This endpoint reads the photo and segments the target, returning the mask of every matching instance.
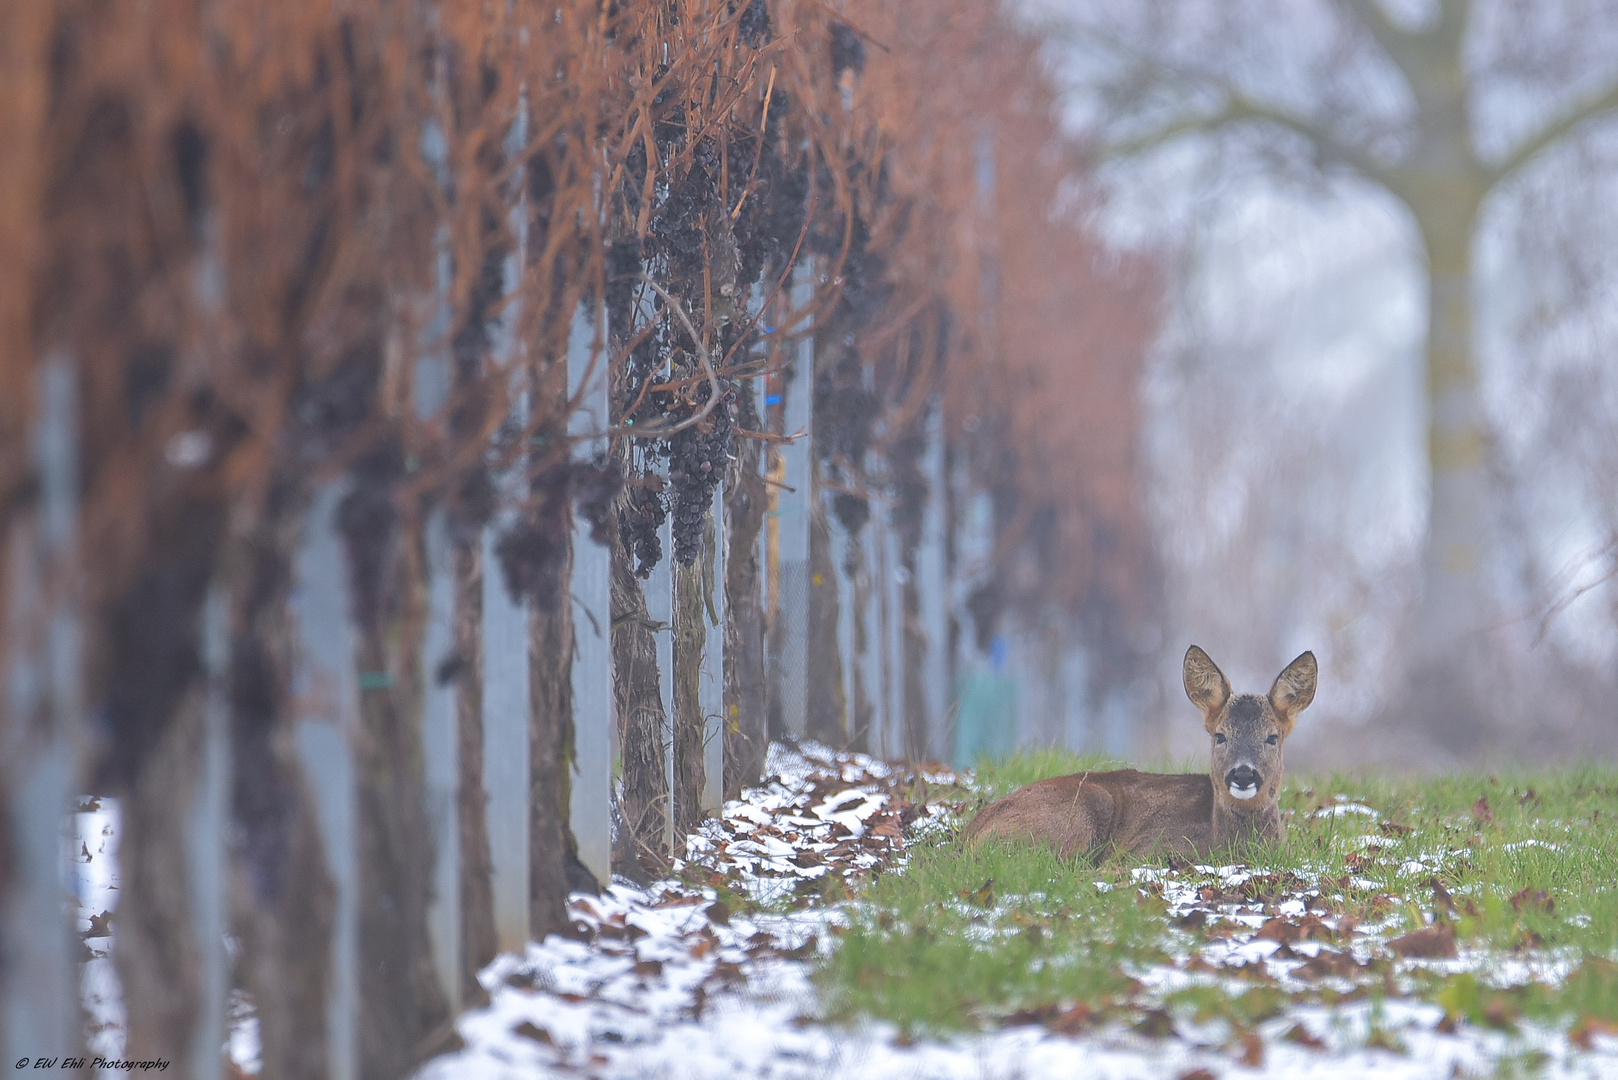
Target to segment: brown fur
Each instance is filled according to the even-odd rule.
[[[1282,749],[1298,714],[1313,700],[1318,670],[1313,653],[1300,654],[1276,679],[1268,695],[1232,695],[1228,681],[1204,651],[1193,645],[1186,654],[1182,674],[1187,696],[1202,711],[1211,746],[1209,773],[1157,774],[1128,769],[1075,774],[1033,782],[982,809],[963,835],[969,846],[990,838],[1020,838],[1051,844],[1063,858],[1115,849],[1141,856],[1172,854],[1201,858],[1244,838],[1279,838],[1285,833],[1277,802],[1283,770]]]

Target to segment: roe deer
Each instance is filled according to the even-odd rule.
[[[1155,774],[1130,769],[1076,774],[1034,782],[983,808],[963,835],[969,845],[994,837],[1023,838],[1050,843],[1062,857],[1114,848],[1142,856],[1171,853],[1201,858],[1242,838],[1281,839],[1284,830],[1278,806],[1283,746],[1298,714],[1313,701],[1318,669],[1312,652],[1303,652],[1279,674],[1267,695],[1232,695],[1228,680],[1203,650],[1192,644],[1183,661],[1183,678],[1186,695],[1202,712],[1212,743],[1209,773]]]

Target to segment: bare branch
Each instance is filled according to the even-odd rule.
[[[1499,162],[1486,168],[1487,185],[1491,187],[1512,174],[1536,155],[1565,137],[1587,121],[1618,108],[1618,83],[1613,83],[1603,92],[1585,100],[1549,122],[1521,143]]]
[[[1464,36],[1473,0],[1439,0],[1440,17],[1437,33],[1458,45]]]
[[[1149,134],[1106,146],[1103,150],[1103,157],[1129,156],[1164,144],[1183,135],[1198,132],[1208,133],[1240,123],[1254,121],[1268,123],[1301,135],[1312,143],[1323,157],[1337,161],[1398,194],[1402,189],[1402,178],[1399,167],[1382,162],[1363,148],[1343,139],[1319,121],[1275,105],[1253,99],[1233,88],[1226,86],[1224,107],[1211,115],[1182,117]]]
[[[1405,29],[1394,23],[1375,0],[1338,0],[1341,7],[1361,25],[1408,80],[1413,80],[1424,65],[1420,55],[1421,35]]]
[[[1232,96],[1228,108],[1232,111],[1234,120],[1250,119],[1268,122],[1295,132],[1312,142],[1323,156],[1337,161],[1397,193],[1401,187],[1401,176],[1397,168],[1379,160],[1363,148],[1343,139],[1317,120],[1274,105],[1254,100],[1237,93]]]
[[[1618,578],[1618,539],[1614,539],[1603,548],[1580,559],[1564,578],[1575,575],[1596,560],[1605,557],[1613,559],[1613,567],[1593,580],[1582,585],[1564,590],[1543,612],[1534,641],[1536,646],[1546,638],[1553,622],[1574,602],[1586,594]]]
[[[627,432],[640,437],[667,437],[703,421],[720,402],[721,391],[706,341],[696,329],[685,312],[683,304],[668,293],[649,276],[643,273],[643,281],[662,298],[668,310],[672,310],[691,338],[710,388],[709,398],[697,413],[673,424],[635,426]]]

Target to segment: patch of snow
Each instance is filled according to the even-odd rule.
[[[1216,1076],[1358,1080],[1367,1075],[1406,1080],[1489,1073],[1513,1054],[1544,1054],[1545,1071],[1581,1080],[1618,1074],[1618,1040],[1597,1039],[1582,1053],[1561,1032],[1522,1024],[1515,1033],[1460,1026],[1440,1031],[1441,1008],[1415,999],[1347,1000],[1328,1006],[1295,999],[1255,1029],[1264,1050],[1256,1067],[1238,1061],[1243,1045],[1223,1020],[1197,1021],[1188,1010],[1174,1010],[1168,1038],[1149,1038],[1110,1018],[1072,1038],[1033,1023],[943,1037],[902,1038],[890,1023],[827,1023],[814,975],[816,961],[832,953],[841,927],[879,915],[862,901],[845,901],[775,913],[713,915],[713,895],[671,881],[644,891],[619,884],[600,900],[578,897],[573,904],[592,941],[551,938],[490,966],[483,976],[491,1002],[457,1021],[466,1048],[425,1065],[419,1080],[494,1080],[560,1073],[640,1080],[751,1077],[960,1078],[1173,1077],[1204,1068]],[[1403,913],[1355,928],[1309,909],[1344,868],[1324,864],[1278,871],[1244,866],[1144,867],[1130,873],[1137,891],[1163,899],[1170,918],[1192,917],[1223,928],[1186,953],[1186,936],[1164,926],[1168,962],[1125,969],[1138,982],[1141,1008],[1190,987],[1216,987],[1238,996],[1262,977],[1291,993],[1313,986],[1347,993],[1365,985],[1365,966],[1405,924]],[[772,779],[703,827],[704,843],[688,846],[689,866],[724,873],[727,888],[759,892],[749,879],[762,875],[780,895],[789,895],[806,861],[821,873],[855,874],[904,864],[904,842],[877,830],[898,820],[890,777],[869,759],[808,746],[792,752],[771,748]],[[1497,986],[1564,978],[1578,958],[1528,953],[1513,967],[1492,952],[1464,949],[1455,960],[1395,960],[1390,977],[1408,993],[1414,970],[1483,972]],[[1017,930],[1014,914],[1044,899],[1031,894],[982,902],[963,895],[945,905],[972,918],[964,934],[989,949]],[[906,807],[905,838],[957,825],[952,808]],[[1425,852],[1396,873],[1429,873],[1457,853]],[[1379,816],[1370,807],[1339,800],[1328,816]],[[1308,939],[1283,941],[1287,925],[1320,927]],[[1354,888],[1382,890],[1369,876],[1351,876]],[[1303,972],[1312,963],[1334,973]],[[1055,954],[1037,965],[1061,965]]]
[[[1309,817],[1316,818],[1340,818],[1350,816],[1364,816],[1375,820],[1380,818],[1380,813],[1374,809],[1363,804],[1352,802],[1338,802],[1332,805],[1324,807],[1313,812]]]

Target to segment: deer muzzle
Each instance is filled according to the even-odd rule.
[[[1225,780],[1230,795],[1239,800],[1245,800],[1253,798],[1258,794],[1262,778],[1258,771],[1251,766],[1243,764],[1231,769],[1226,775]]]

